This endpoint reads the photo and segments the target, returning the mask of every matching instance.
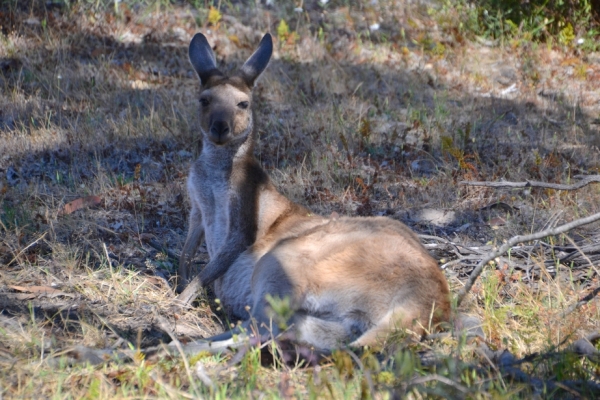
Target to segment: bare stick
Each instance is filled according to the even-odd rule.
[[[572,245],[581,255],[589,264],[590,267],[595,271],[598,276],[600,276],[600,271],[595,267],[593,263],[590,259],[575,242],[574,240],[567,235],[565,235],[567,240],[572,244]]]
[[[355,353],[348,349],[345,349],[346,353],[354,360],[364,374],[365,377],[368,385],[371,397],[371,398],[375,398],[374,393],[375,393],[372,378],[370,372],[370,370],[366,369],[361,361]]]
[[[498,182],[476,181],[463,181],[459,182],[460,185],[475,186],[480,186],[496,188],[524,188],[531,187],[548,188],[558,190],[575,190],[592,183],[600,183],[600,175],[592,175],[590,176],[586,176],[580,181],[571,185],[542,182],[536,181],[514,182]]]
[[[202,288],[202,284],[198,275],[186,286],[186,288],[179,295],[176,300],[177,302],[176,306],[183,308],[188,308],[196,297]]]
[[[411,385],[417,385],[426,383],[435,380],[452,387],[456,389],[462,393],[465,394],[469,393],[468,388],[443,376],[436,374],[430,374],[425,376],[413,379],[408,383]]]
[[[189,394],[181,391],[163,381],[159,374],[154,370],[149,373],[151,378],[155,381],[166,391],[170,398],[180,398],[193,399],[197,399],[198,397]],[[198,365],[202,365],[199,362]]]
[[[600,286],[594,289],[589,293],[581,299],[567,308],[561,315],[561,318],[565,318],[565,317],[573,312],[593,299],[600,293]]]
[[[7,265],[8,266],[10,265],[16,260],[28,249],[36,244],[46,236],[47,232],[44,232],[42,235],[32,242],[26,246],[26,247],[19,251],[20,252],[16,255],[14,257]]]
[[[170,336],[172,340],[172,345],[174,345],[177,349],[181,355],[188,377],[190,384],[196,393],[198,393],[198,388],[195,383],[195,379],[193,378],[188,360],[180,342],[176,337],[174,333],[166,319],[161,316],[154,310],[154,316],[160,328]]]
[[[443,243],[440,245],[433,243],[423,243],[424,247],[429,250],[432,249],[436,249],[442,247],[449,246],[453,249],[451,251],[460,258],[463,253],[467,253],[474,254],[481,256],[485,254],[485,252],[490,250],[491,246],[475,247],[467,247],[463,245],[453,242],[447,239],[436,236],[427,235],[419,234],[419,238],[423,240],[433,240]]]
[[[107,261],[111,275],[113,274],[113,268],[110,256],[109,255],[106,244],[103,241],[103,247],[104,251]],[[109,292],[109,297],[110,295],[110,290]]]
[[[568,231],[574,228],[600,220],[600,212],[584,218],[578,219],[566,224],[556,227],[548,229],[528,235],[520,235],[512,237],[508,242],[501,246],[498,250],[491,253],[478,263],[464,286],[457,295],[457,305],[460,305],[468,293],[488,262],[505,253],[515,245],[523,242],[541,239],[548,236],[557,235]]]
[[[154,240],[148,240],[147,243],[149,245],[155,249],[161,252],[163,252],[170,258],[175,260],[179,260],[179,255],[168,249],[164,246],[161,245],[161,244]]]

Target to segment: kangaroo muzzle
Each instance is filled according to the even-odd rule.
[[[230,134],[231,130],[228,121],[218,120],[212,123],[210,129],[210,140],[217,144],[224,144],[230,140]]]

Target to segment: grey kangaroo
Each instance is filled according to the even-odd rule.
[[[268,65],[273,49],[271,34],[266,34],[253,54],[235,74],[227,76],[218,70],[212,50],[205,36],[198,32],[189,45],[189,58],[200,79],[199,110],[202,145],[201,154],[191,167],[187,184],[191,205],[188,234],[180,259],[179,274],[183,284],[187,286],[179,298],[184,303],[191,301],[202,286],[214,284],[214,292],[231,318],[244,321],[247,328],[251,317],[258,323],[260,334],[276,334],[279,328],[270,322],[273,316],[268,297],[289,298],[293,315],[288,321],[298,342],[326,351],[348,343],[353,346],[374,345],[396,329],[407,328],[419,334],[449,319],[450,307],[449,287],[443,273],[412,231],[400,222],[384,217],[348,217],[330,218],[313,215],[308,209],[291,201],[279,193],[253,155],[256,133],[252,94],[254,83]],[[194,270],[191,261],[203,238],[211,260],[198,275]],[[232,341],[232,331],[207,340]]]

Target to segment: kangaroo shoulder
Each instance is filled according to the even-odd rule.
[[[254,157],[249,156],[236,161],[233,166],[231,173],[231,177],[232,183],[236,186],[261,189],[270,183],[270,180],[267,174],[262,168],[258,162]]]

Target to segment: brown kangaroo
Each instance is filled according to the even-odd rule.
[[[203,138],[201,154],[191,167],[187,187],[192,206],[189,219],[189,231],[180,259],[179,274],[184,284],[190,282],[179,298],[185,304],[195,297],[201,287],[214,283],[214,291],[231,318],[244,320],[247,327],[251,318],[256,320],[261,334],[277,334],[278,326],[270,323],[273,313],[266,297],[289,298],[293,315],[287,322],[292,326],[298,342],[326,351],[344,344],[358,346],[375,344],[395,329],[408,328],[420,334],[441,322],[449,320],[450,306],[449,288],[443,273],[412,231],[400,222],[384,217],[329,218],[316,215],[280,194],[253,155],[256,136],[251,92],[255,82],[268,64],[273,48],[270,33],[264,36],[255,52],[235,74],[227,77],[217,68],[214,55],[205,36],[198,32],[189,45],[189,58],[200,79],[200,130]],[[203,238],[211,260],[198,275],[193,271],[191,260]],[[232,331],[207,340],[232,341]]]

